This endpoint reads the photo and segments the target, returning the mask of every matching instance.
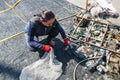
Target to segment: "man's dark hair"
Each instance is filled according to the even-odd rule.
[[[40,13],[33,16],[38,16],[45,22],[49,21],[51,19],[55,18],[55,16],[53,12],[49,10],[45,10]]]

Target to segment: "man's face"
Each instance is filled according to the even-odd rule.
[[[43,22],[44,25],[48,27],[53,25],[53,24],[55,20],[55,18],[53,18],[47,21],[48,22]]]

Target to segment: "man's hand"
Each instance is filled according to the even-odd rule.
[[[64,38],[64,42],[65,46],[70,46],[69,42],[67,38]]]
[[[43,50],[48,53],[51,51],[51,46],[47,45],[43,45]]]

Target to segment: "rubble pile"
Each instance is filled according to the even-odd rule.
[[[76,16],[75,20],[72,26],[74,27],[70,30],[70,31],[68,35],[70,41],[77,44],[78,46],[76,50],[75,55],[78,55],[76,56],[83,59],[88,58],[94,58],[91,60],[86,61],[84,67],[89,70],[94,69],[95,69],[101,73],[103,74],[107,74],[110,78],[116,79],[119,78],[120,80],[120,26],[118,25],[109,24],[107,21],[103,22],[99,21],[97,21],[94,19],[90,17],[90,15],[84,13]],[[98,58],[95,58],[96,57]]]

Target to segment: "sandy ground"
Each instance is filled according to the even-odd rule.
[[[25,39],[23,34],[4,42],[0,43],[0,80],[19,80],[19,76],[23,68],[40,59],[39,54],[41,53],[35,52],[30,52],[27,48],[25,43]],[[56,14],[56,18],[62,18],[77,12],[81,9],[69,3],[64,0],[23,0],[15,9],[18,14],[24,19],[27,21],[33,16],[33,14],[37,13],[44,9],[50,9]],[[59,39],[55,39],[56,43],[56,45],[54,49],[55,50],[55,54],[57,57],[57,59],[63,63],[63,73],[58,80],[73,80],[73,78],[72,77],[74,68],[78,61],[74,56],[71,56],[66,53],[63,46],[63,42],[60,35],[56,38],[60,38]],[[12,35],[24,30],[25,24],[18,18],[17,18],[12,10],[9,11],[4,13],[1,13],[0,16],[0,40],[4,38]],[[78,70],[78,77],[79,79],[77,80],[83,80],[83,76],[85,79],[89,78],[89,80],[103,80],[103,78],[99,73],[95,73],[97,72],[91,74],[90,72],[82,70],[81,66]],[[71,20],[65,20],[60,22],[64,29],[65,29],[66,33],[70,28],[71,23],[73,19]],[[2,10],[8,8],[2,0],[0,2],[0,10]],[[11,5],[15,4],[15,0],[5,0]],[[120,1],[116,0],[113,1],[116,1],[116,5],[115,6],[117,7],[118,11],[120,10],[119,5],[118,5]],[[84,77],[85,73],[87,76],[87,78]],[[120,19],[116,20],[119,21]]]

